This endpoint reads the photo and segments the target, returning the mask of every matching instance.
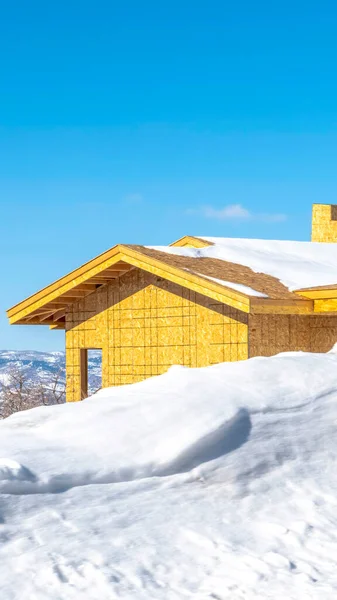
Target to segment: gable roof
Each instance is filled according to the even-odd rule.
[[[115,279],[132,268],[137,267],[204,294],[217,300],[227,303],[244,312],[249,312],[249,296],[226,287],[188,271],[182,271],[173,264],[168,256],[166,262],[151,255],[142,246],[135,246],[117,245],[94,259],[11,308],[7,312],[11,324],[43,324],[59,328],[64,328],[64,318],[67,306],[76,302],[94,291],[99,287]]]
[[[212,243],[205,239],[200,238],[193,236],[183,236],[183,237],[170,244],[171,247],[186,247],[201,248],[206,247],[210,245],[212,245]]]
[[[139,268],[246,312],[262,313],[266,312],[296,314],[308,314],[318,310],[335,311],[331,298],[337,298],[337,245],[305,242],[291,242],[221,238],[195,238],[187,235],[170,246],[158,247],[148,247],[132,245],[117,245],[8,310],[7,313],[11,324],[44,324],[54,328],[64,328],[65,315],[67,307],[133,268]],[[314,305],[317,298],[321,304]]]

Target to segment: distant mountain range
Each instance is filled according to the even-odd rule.
[[[29,381],[47,383],[52,379],[55,374],[59,372],[61,376],[61,381],[65,381],[65,352],[51,352],[47,353],[34,351],[14,351],[0,350],[0,381],[6,383],[9,372],[13,369],[19,369],[24,371]],[[94,393],[101,385],[101,352],[91,351],[88,357],[89,387],[89,392]]]

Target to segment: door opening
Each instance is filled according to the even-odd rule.
[[[102,349],[81,349],[80,354],[80,367],[81,389],[81,399],[84,399],[98,391],[102,386]]]

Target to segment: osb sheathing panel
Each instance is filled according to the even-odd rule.
[[[337,242],[337,205],[333,205],[313,204],[312,227],[312,236],[311,238],[313,242]]]
[[[337,341],[337,316],[328,317],[324,316],[280,315],[249,315],[249,356],[270,356],[281,352],[292,351],[323,352],[328,352]]]
[[[102,348],[102,387],[132,383],[165,372],[171,365],[178,364],[191,367],[204,366],[225,361],[234,361],[248,358],[248,314],[135,268],[117,280],[99,289],[69,309],[66,318],[67,401],[76,401],[81,399],[80,372],[80,348]]]

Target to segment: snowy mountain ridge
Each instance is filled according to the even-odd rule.
[[[60,381],[65,383],[65,353],[60,351],[48,352],[0,350],[0,382],[7,383],[9,371],[18,369],[24,372],[29,382],[42,382],[48,384],[57,373],[60,373]],[[89,375],[89,388],[92,392],[100,387],[101,375],[101,356],[99,352],[90,352],[88,359]]]

